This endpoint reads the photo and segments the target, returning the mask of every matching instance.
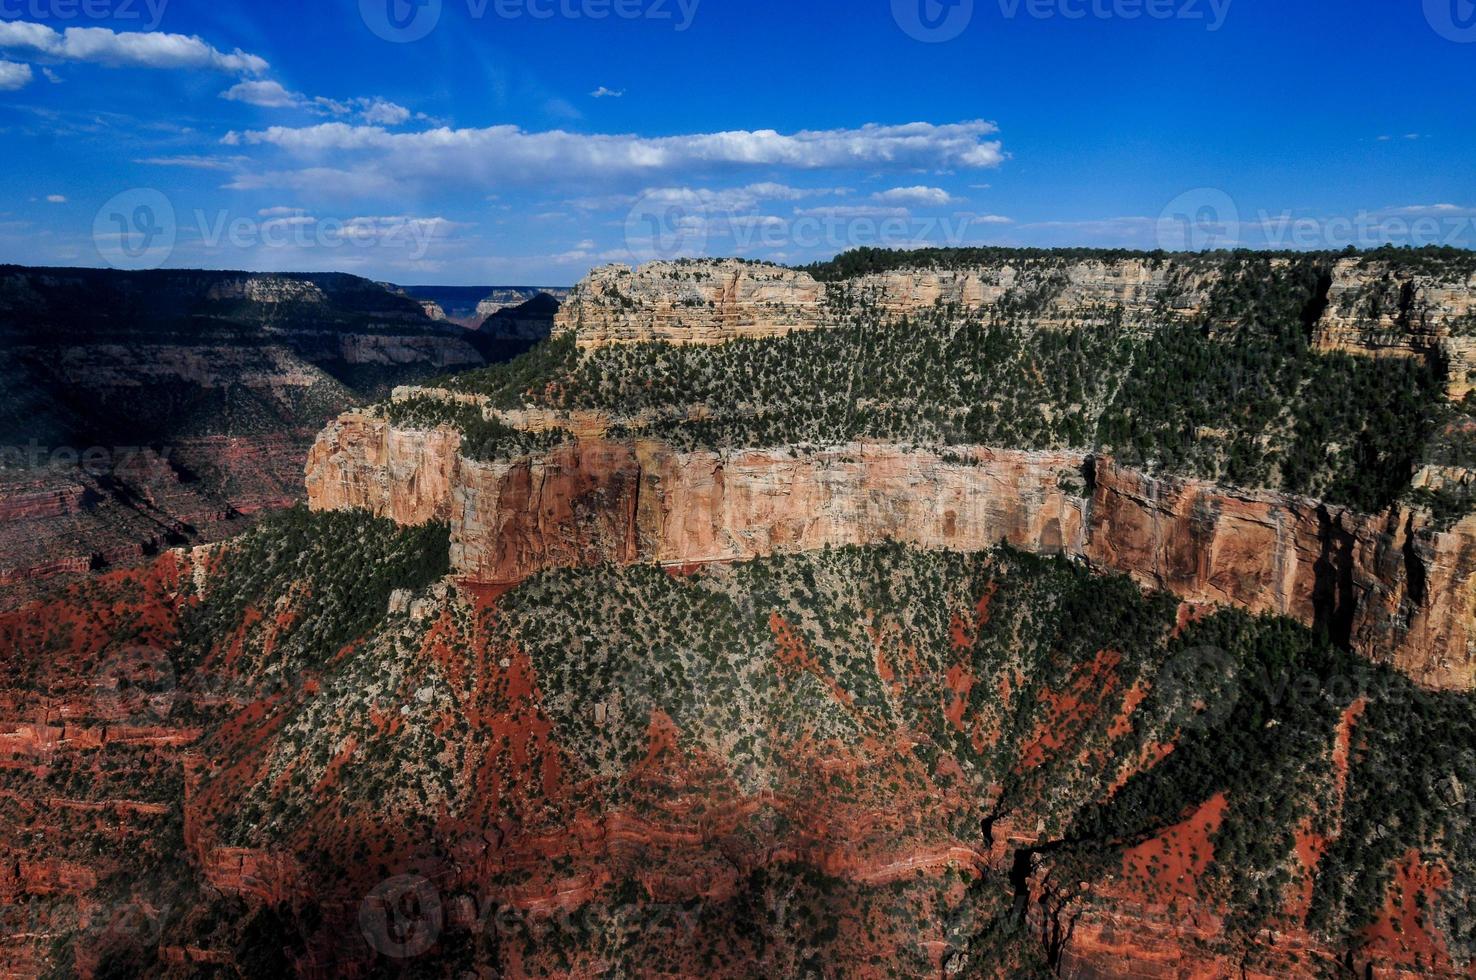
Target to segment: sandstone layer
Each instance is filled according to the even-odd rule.
[[[1322,350],[1338,350],[1376,356],[1440,357],[1449,364],[1449,394],[1453,400],[1462,400],[1476,385],[1476,275],[1418,271],[1352,258],[1338,261],[1333,268],[1327,308],[1316,328],[1315,341]]]
[[[310,505],[319,510],[362,509],[409,524],[449,521],[455,573],[469,583],[512,584],[548,568],[645,561],[672,566],[744,560],[771,554],[892,541],[928,548],[975,552],[1006,542],[1021,550],[1081,559],[1196,603],[1232,605],[1326,627],[1335,638],[1433,688],[1476,688],[1476,518],[1443,533],[1425,527],[1422,516],[1398,510],[1372,517],[1281,494],[1238,492],[1192,481],[1156,479],[1089,456],[958,448],[943,453],[884,444],[858,444],[805,454],[783,450],[678,453],[655,441],[580,440],[542,456],[495,464],[462,459],[456,431],[402,432],[373,416],[349,414],[328,428],[310,454],[307,482]]]
[[[773,337],[835,325],[824,313],[828,300],[843,295],[865,300],[893,319],[944,305],[961,309],[1027,316],[1034,325],[1049,328],[1121,315],[1125,322],[1150,329],[1172,319],[1200,315],[1226,268],[1196,256],[1142,257],[1070,261],[1020,258],[967,268],[899,270],[826,283],[798,270],[739,261],[659,262],[636,268],[620,265],[595,270],[575,288],[557,316],[555,331],[574,333],[581,348],[640,342],[711,344],[742,338]],[[1450,363],[1450,394],[1459,401],[1476,383],[1476,277],[1458,271],[1420,270],[1377,258],[1329,259],[1324,308],[1313,325],[1315,344],[1320,348],[1379,356],[1443,357]]]
[[[576,287],[556,317],[555,331],[573,330],[582,349],[612,344],[657,341],[692,344],[719,343],[733,339],[781,336],[793,332],[819,329],[825,325],[825,286],[809,275],[783,268],[733,260],[697,263],[654,263],[637,269],[618,265],[595,270]]]
[[[906,270],[868,275],[841,282],[822,283],[803,271],[740,261],[654,263],[635,269],[621,264],[596,270],[575,288],[556,319],[556,331],[573,331],[581,348],[654,341],[684,344],[712,344],[740,338],[772,337],[835,325],[824,309],[831,299],[846,296],[865,300],[894,318],[945,305],[967,310],[993,309],[1030,315],[1033,322],[1046,327],[1103,318],[1121,311],[1130,322],[1147,323],[1156,317],[1194,315],[1201,310],[1219,273],[1200,262],[1144,258],[1066,262],[1023,260],[962,269]]]

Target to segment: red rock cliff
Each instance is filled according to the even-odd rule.
[[[453,566],[462,578],[478,583],[511,584],[547,568],[647,561],[677,566],[884,541],[951,550],[982,550],[1004,542],[1027,551],[1075,556],[1197,603],[1228,604],[1324,626],[1338,639],[1434,688],[1476,688],[1476,519],[1443,534],[1424,529],[1418,515],[1403,511],[1367,516],[1282,494],[1230,490],[1194,481],[1155,479],[1085,455],[959,448],[943,453],[883,444],[860,444],[807,453],[773,450],[679,453],[659,443],[583,440],[538,457],[489,464],[463,459],[455,431],[403,432],[374,417],[349,414],[327,429],[311,454],[307,481],[311,505],[322,510],[360,508],[412,525],[437,518],[451,523]]]

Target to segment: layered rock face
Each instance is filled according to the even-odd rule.
[[[619,265],[596,270],[573,291],[557,317],[556,330],[574,332],[582,348],[641,342],[708,344],[739,338],[771,337],[833,325],[823,316],[826,298],[845,291],[863,297],[896,318],[941,305],[1028,315],[1031,322],[1044,328],[1120,314],[1126,322],[1150,328],[1169,318],[1198,316],[1224,273],[1220,266],[1197,258],[1135,258],[1112,260],[1054,261],[1022,259],[973,268],[899,270],[823,284],[804,272],[738,261],[655,263],[635,269]],[[1476,277],[1457,272],[1419,271],[1379,259],[1345,258],[1331,263],[1326,306],[1314,329],[1318,348],[1379,355],[1427,356],[1440,353],[1452,361],[1452,397],[1458,400],[1476,384]]]
[[[881,305],[891,315],[900,316],[940,304],[975,310],[1004,305],[1028,310],[1039,325],[1054,326],[1072,320],[1080,322],[1120,308],[1128,322],[1142,322],[1154,315],[1193,315],[1199,313],[1216,278],[1210,272],[1172,262],[1131,259],[1113,262],[1097,261],[1069,263],[1058,266],[1021,263],[965,270],[908,271],[863,276],[846,284]]]
[[[1434,270],[1425,272],[1356,259],[1342,259],[1334,265],[1326,312],[1317,325],[1315,341],[1319,348],[1379,356],[1441,356],[1449,362],[1449,395],[1458,402],[1476,387],[1476,275]]]
[[[555,330],[573,330],[582,349],[610,344],[656,341],[697,344],[722,342],[730,339],[771,337],[824,327],[825,287],[807,274],[784,268],[732,261],[694,263],[655,263],[636,269],[618,265],[596,270],[577,286],[558,314]]]
[[[1274,493],[1241,493],[1191,481],[1159,480],[1081,455],[962,449],[946,454],[865,443],[802,455],[785,450],[678,453],[656,442],[579,441],[541,457],[491,464],[462,460],[455,432],[404,433],[368,416],[348,416],[326,431],[309,457],[309,500],[316,510],[363,509],[407,523],[450,521],[453,566],[465,581],[512,584],[547,568],[651,561],[671,566],[732,561],[839,546],[896,541],[931,549],[975,551],[1006,543],[1028,552],[1074,556],[1201,604],[1227,604],[1327,627],[1337,639],[1433,688],[1476,688],[1476,519],[1443,534],[1425,529],[1418,516],[1400,511],[1369,517]]]
[[[1191,481],[1157,480],[1105,463],[1098,463],[1088,558],[1103,567],[1127,573],[1148,587],[1170,590],[1192,602],[1235,605],[1255,613],[1269,612],[1327,628],[1336,639],[1430,687],[1469,690],[1476,685],[1476,519],[1469,518],[1447,533],[1426,527],[1422,516],[1398,508],[1373,517],[1282,494],[1239,492]]]
[[[1061,263],[1024,261],[956,270],[908,270],[868,275],[843,282],[821,283],[805,272],[738,261],[655,263],[636,269],[618,265],[596,270],[575,289],[558,315],[556,329],[575,333],[582,348],[650,341],[692,344],[716,343],[739,338],[773,337],[834,324],[823,315],[827,298],[846,291],[863,296],[895,318],[943,304],[974,311],[994,307],[1029,314],[1042,327],[1103,317],[1120,309],[1129,322],[1146,323],[1153,317],[1198,314],[1218,276],[1214,269],[1201,263],[1135,258]]]

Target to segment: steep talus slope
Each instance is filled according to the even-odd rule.
[[[50,668],[6,666],[19,705],[45,697],[78,722],[66,735],[17,725],[5,746],[5,811],[20,833],[6,837],[7,902],[34,923],[0,949],[6,968],[31,976],[74,964],[103,974],[196,975],[216,964],[248,976],[495,975],[931,976],[1124,975],[1128,963],[1161,975],[1336,976],[1341,966],[1384,976],[1459,975],[1476,954],[1470,929],[1471,818],[1464,801],[1476,762],[1470,695],[1430,694],[1289,622],[1228,611],[1189,617],[1175,599],[1068,563],[1004,551],[960,555],[889,547],[835,549],[673,573],[643,565],[545,572],[502,594],[436,582],[446,567],[445,526],[406,531],[365,516],[289,514],[209,556],[170,559],[100,598],[127,612],[154,671],[122,673],[58,620],[89,615],[84,599],[0,622],[0,628],[51,649]],[[89,735],[99,707],[154,717],[149,733]]]
[[[300,500],[300,463],[314,433],[334,414],[385,394],[396,384],[486,362],[453,328],[429,322],[414,302],[356,277],[193,272],[120,273],[107,271],[0,267],[0,370],[8,396],[0,410],[0,544],[6,553],[0,575],[12,600],[36,593],[27,583],[50,574],[126,562],[181,542],[219,539],[243,531],[252,515]]]

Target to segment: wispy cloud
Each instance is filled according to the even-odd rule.
[[[304,98],[289,91],[278,82],[268,80],[242,81],[221,94],[221,98],[266,108],[280,108],[295,107],[301,104]]]
[[[174,167],[203,170],[231,171],[237,168],[247,158],[236,156],[179,155],[144,158],[136,160],[138,164],[151,166]]]
[[[602,85],[589,94],[594,98],[598,99],[605,98],[622,98],[625,94],[625,90],[614,90]]]

